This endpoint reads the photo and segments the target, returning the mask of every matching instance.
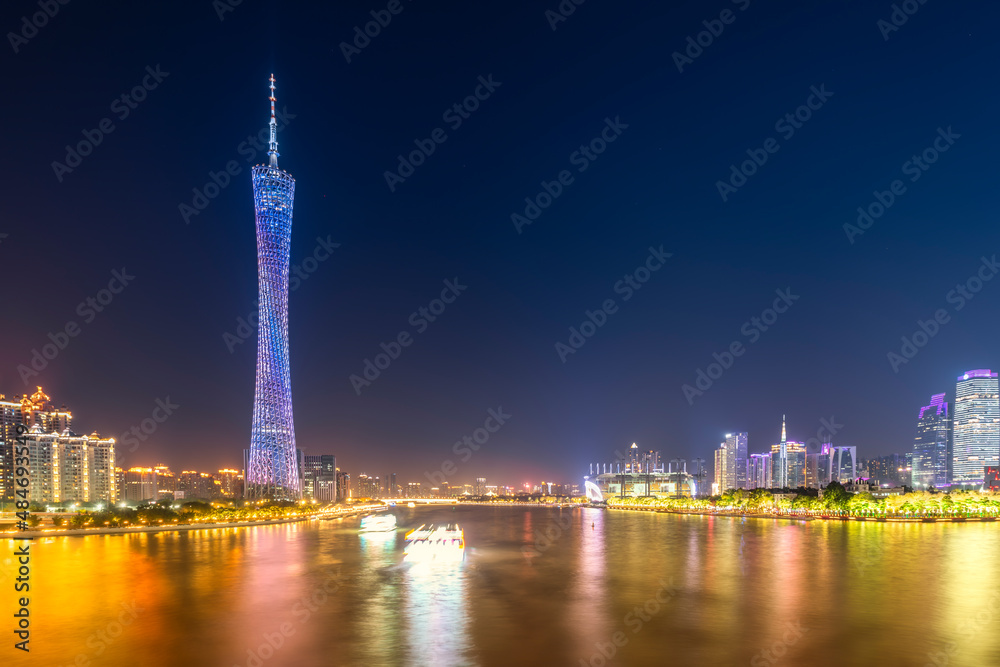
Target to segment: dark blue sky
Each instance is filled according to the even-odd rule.
[[[763,451],[779,436],[781,413],[788,414],[789,438],[807,440],[831,415],[842,427],[835,440],[868,457],[910,448],[918,409],[936,392],[952,394],[959,371],[997,366],[1000,282],[989,282],[959,311],[947,295],[1000,249],[995,219],[998,96],[992,79],[1000,48],[990,31],[1000,18],[996,3],[926,3],[885,40],[876,22],[892,15],[892,3],[806,1],[791,9],[762,1],[583,3],[553,30],[545,14],[557,1],[478,5],[401,0],[402,11],[347,63],[339,46],[387,3],[282,3],[245,0],[223,16],[208,2],[101,5],[69,3],[15,51],[7,36],[4,187],[0,271],[6,286],[0,389],[9,396],[27,389],[17,369],[70,321],[81,331],[28,385],[38,384],[75,411],[78,431],[118,435],[150,416],[159,397],[181,406],[125,462],[205,469],[237,465],[250,436],[256,336],[229,351],[222,336],[256,308],[256,256],[248,151],[240,145],[267,122],[266,77],[278,76],[278,106],[294,116],[279,136],[282,166],[297,178],[291,262],[313,255],[319,237],[340,244],[290,296],[291,364],[298,443],[308,453],[335,453],[342,470],[417,480],[449,458],[459,464],[452,481],[579,480],[589,461],[608,460],[634,441],[669,457],[706,458],[728,430],[747,430],[751,451]],[[413,343],[358,396],[348,379],[403,330]],[[554,347],[608,298],[617,310],[564,364]],[[886,357],[940,308],[949,321],[896,373]],[[746,351],[690,406],[681,390],[736,340]],[[178,209],[232,159],[241,171],[188,225]],[[384,174],[439,127],[448,138],[392,192]],[[115,129],[60,182],[51,166],[106,117]],[[574,180],[521,234],[510,218],[567,169]],[[771,137],[778,150],[724,202],[716,185]],[[898,178],[904,188],[881,218],[850,242],[843,228]],[[500,406],[512,417],[465,463],[451,449]],[[123,267],[136,278],[91,322],[76,310]],[[672,56],[728,8],[732,22],[680,73]],[[409,318],[455,278],[468,289],[421,333]],[[628,301],[614,286],[661,246],[671,256]],[[787,288],[799,299],[753,342],[742,327]],[[500,84],[455,130],[441,114],[475,92],[480,75]],[[940,127],[960,136],[913,182],[903,164],[933,145]],[[111,102],[147,79],[147,66],[168,73],[126,117]],[[617,118],[628,127],[595,160],[571,155]],[[775,123],[809,101],[812,86],[833,93],[792,133]],[[5,2],[0,27],[17,32],[37,4]]]

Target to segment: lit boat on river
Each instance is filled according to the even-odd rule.
[[[363,517],[360,525],[359,532],[384,532],[396,530],[397,525],[396,515],[389,513],[384,514],[376,514]]]
[[[453,524],[436,528],[432,525],[426,528],[423,524],[405,535],[406,543],[404,554],[404,560],[411,562],[424,562],[428,561],[451,562],[459,562],[463,560],[465,551],[464,533],[459,526]]]

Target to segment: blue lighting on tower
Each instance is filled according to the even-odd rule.
[[[252,173],[256,220],[259,278],[258,359],[249,464],[246,474],[246,494],[248,498],[284,500],[301,498],[294,430],[290,380],[288,332],[288,299],[290,244],[295,180],[290,174],[278,168],[275,111],[275,81],[273,73],[270,78],[270,102],[271,106],[269,156],[269,164],[253,166]]]

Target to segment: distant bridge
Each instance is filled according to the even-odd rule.
[[[392,501],[398,506],[404,506],[408,503],[421,504],[449,504],[458,505],[458,499],[454,498],[407,498],[405,499],[396,499]]]

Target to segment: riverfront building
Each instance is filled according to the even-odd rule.
[[[985,467],[1000,465],[1000,390],[998,386],[998,374],[987,369],[976,369],[967,372],[957,378],[953,430],[952,481],[954,485],[978,488],[983,484]]]
[[[93,502],[114,503],[117,499],[115,468],[115,439],[102,437],[96,433],[86,436],[78,436],[67,429],[61,433],[45,433],[41,425],[37,422],[25,436],[25,445],[28,451],[29,501],[42,504],[68,502],[89,503]]]
[[[921,408],[918,415],[917,430],[914,444],[912,462],[912,488],[925,490],[931,487],[938,489],[948,488],[950,484],[950,467],[952,459],[952,423],[944,393],[932,395],[929,405]]]

